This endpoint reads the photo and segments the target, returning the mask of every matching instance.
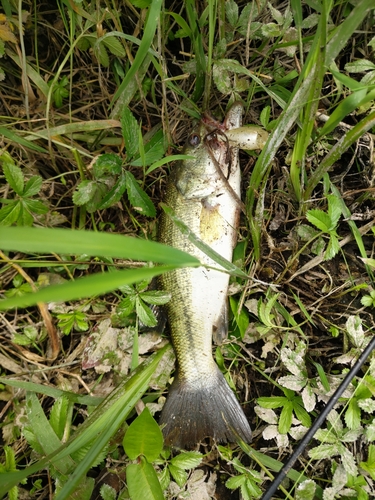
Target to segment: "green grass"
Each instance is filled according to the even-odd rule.
[[[374,232],[373,161],[372,141],[375,130],[375,14],[372,1],[334,3],[328,0],[299,2],[214,0],[163,3],[159,0],[24,2],[2,0],[0,11],[1,150],[0,155],[0,388],[4,450],[0,455],[0,494],[14,500],[18,496],[90,499],[100,473],[107,468],[115,480],[99,487],[102,499],[173,499],[193,489],[199,473],[207,479],[200,487],[212,491],[224,482],[228,497],[234,489],[245,499],[260,498],[278,471],[373,335],[374,314],[373,245]],[[147,301],[165,300],[147,289],[153,277],[179,266],[196,266],[196,258],[156,243],[159,213],[170,210],[163,203],[166,179],[174,161],[183,160],[182,146],[201,111],[210,111],[221,119],[230,105],[240,99],[246,111],[244,122],[263,125],[270,136],[261,152],[241,152],[243,212],[233,264],[221,259],[193,234],[191,240],[231,273],[231,338],[215,350],[217,362],[240,397],[254,432],[253,444],[221,446],[211,442],[193,452],[178,453],[161,447],[160,432],[144,407],[158,418],[173,371],[173,354],[165,335],[142,330],[139,323],[153,324],[155,319]],[[353,381],[278,492],[278,498],[319,499],[356,497],[363,500],[374,498],[375,373],[370,359]],[[139,425],[155,437],[155,444],[138,433]],[[171,213],[182,232],[187,228]]]

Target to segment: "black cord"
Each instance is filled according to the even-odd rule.
[[[345,378],[330,399],[322,412],[301,441],[296,449],[287,462],[282,468],[271,484],[267,492],[263,495],[261,500],[271,500],[272,496],[277,490],[280,484],[286,476],[294,464],[316,432],[321,426],[329,413],[352,380],[369,356],[375,347],[375,335],[373,338],[356,362]]]

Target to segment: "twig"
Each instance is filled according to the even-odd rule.
[[[45,303],[39,302],[37,305],[39,309],[48,333],[49,338],[51,343],[51,351],[52,351],[50,360],[52,361],[56,359],[59,353],[60,349],[60,343],[58,335],[56,330],[53,324],[51,316]],[[24,270],[22,267],[15,263],[10,259],[0,250],[0,258],[11,265],[30,285],[34,292],[37,290],[33,280],[30,277]]]

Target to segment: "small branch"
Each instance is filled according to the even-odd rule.
[[[37,303],[39,310],[45,324],[50,341],[51,345],[51,358],[47,358],[51,361],[55,360],[59,354],[60,348],[60,342],[59,337],[55,328],[52,321],[52,318],[45,303]],[[15,263],[10,259],[0,250],[0,258],[4,261],[11,265],[30,285],[33,291],[37,291],[37,287],[36,287],[34,282],[21,266]]]

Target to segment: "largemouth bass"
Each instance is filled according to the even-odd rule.
[[[178,368],[160,418],[166,443],[182,449],[196,444],[206,437],[211,437],[220,442],[235,442],[237,435],[246,442],[250,442],[252,435],[249,424],[241,407],[215,362],[212,355],[212,335],[219,339],[226,337],[228,330],[227,295],[230,275],[216,270],[201,267],[180,269],[165,274],[160,278],[161,288],[171,293],[172,298],[167,305],[167,311],[172,340],[178,363]],[[265,133],[261,130],[251,145],[241,126],[243,109],[241,103],[234,103],[222,124],[205,116],[188,138],[184,154],[192,155],[194,159],[184,161],[176,165],[171,173],[166,191],[165,202],[192,232],[222,256],[231,262],[233,249],[236,243],[241,206],[240,195],[241,177],[237,151],[245,134],[246,149],[261,149],[265,141]],[[218,264],[201,251],[184,235],[167,215],[163,214],[160,222],[159,241],[194,255],[205,265],[220,268]],[[232,146],[228,139],[227,133],[232,135]]]

